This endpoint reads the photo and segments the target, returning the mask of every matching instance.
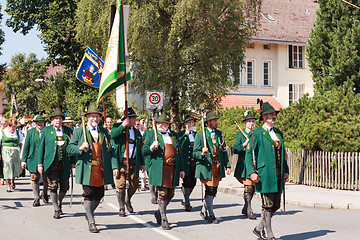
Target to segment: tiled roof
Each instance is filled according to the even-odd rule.
[[[253,95],[233,94],[229,94],[222,98],[221,103],[221,105],[224,109],[238,106],[239,107],[247,107],[249,108],[254,107],[255,109],[259,109],[259,105],[257,103],[257,99],[259,98],[263,100],[263,102],[268,102],[277,110],[284,107],[277,101],[277,100],[274,96],[264,95]]]
[[[261,25],[258,32],[256,34],[252,39],[261,40],[294,42],[307,43],[308,38],[316,17],[316,11],[319,7],[318,1],[310,0],[263,0],[260,21]],[[270,21],[262,14],[264,13],[269,15],[276,21]]]

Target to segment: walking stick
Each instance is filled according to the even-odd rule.
[[[206,141],[205,126],[205,120],[204,120],[206,116],[206,111],[207,110],[203,109],[202,114],[202,127],[204,146],[205,149],[206,147]],[[204,185],[205,184],[201,183],[201,187],[202,199],[202,203],[204,200]]]
[[[252,155],[254,167],[255,172],[257,173],[258,172],[257,169],[257,164],[255,155],[254,146],[254,141],[253,134],[254,136],[253,131],[253,127],[251,127],[251,132],[252,148]]]
[[[235,123],[238,128],[243,135],[246,139],[247,141],[248,139],[248,138],[244,132],[240,127],[236,121],[234,120]]]
[[[71,208],[72,207],[73,195],[73,187],[74,181],[73,180],[74,176],[73,175],[73,171],[71,167],[70,171],[71,181],[71,194],[70,203],[69,207]]]
[[[286,210],[285,205],[286,207],[285,200],[286,202],[285,193],[285,183],[284,181],[283,192],[283,208],[284,214],[286,214]]]

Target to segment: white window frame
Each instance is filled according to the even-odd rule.
[[[265,58],[262,62],[262,83],[264,87],[271,87],[272,85],[272,60],[266,59]],[[268,85],[265,85],[265,72],[264,63],[268,63]]]
[[[254,59],[249,59],[251,58],[247,59],[246,58],[245,66],[244,83],[244,85],[249,86],[256,86],[256,60]],[[252,84],[248,84],[248,62],[252,62],[252,73],[251,71],[252,75]]]
[[[293,103],[298,101],[305,93],[305,87],[306,87],[305,83],[289,83],[289,106]],[[299,88],[301,85],[302,87],[302,94],[300,97],[300,93]],[[290,85],[294,85],[293,86],[292,92],[290,92]],[[292,98],[290,98],[290,93],[292,96]],[[294,88],[295,86],[295,90]]]
[[[292,48],[291,51],[292,56],[291,57],[291,66],[293,67],[290,67],[290,61],[289,64],[289,68],[300,69],[305,69],[306,64],[305,47],[307,46],[301,45],[288,45],[288,55],[291,47]],[[302,57],[301,61],[302,63],[302,67],[299,66],[300,60],[299,55],[300,55],[298,50],[299,48],[300,46],[302,49],[301,53]],[[295,56],[294,52],[295,46],[297,50],[297,51]],[[297,62],[297,66],[295,66],[295,62]],[[289,56],[288,60],[290,58]]]

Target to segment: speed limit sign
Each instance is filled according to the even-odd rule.
[[[148,109],[152,109],[156,108],[161,109],[163,106],[163,94],[162,92],[148,91],[146,93],[146,108]]]

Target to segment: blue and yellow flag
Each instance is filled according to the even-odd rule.
[[[101,73],[102,70],[104,66],[104,62],[103,60],[99,58],[100,67],[100,71],[99,71],[97,58],[97,54],[88,47],[81,62],[76,74],[77,79],[86,84],[90,86],[95,88],[99,88],[100,84],[100,79],[99,72]]]

